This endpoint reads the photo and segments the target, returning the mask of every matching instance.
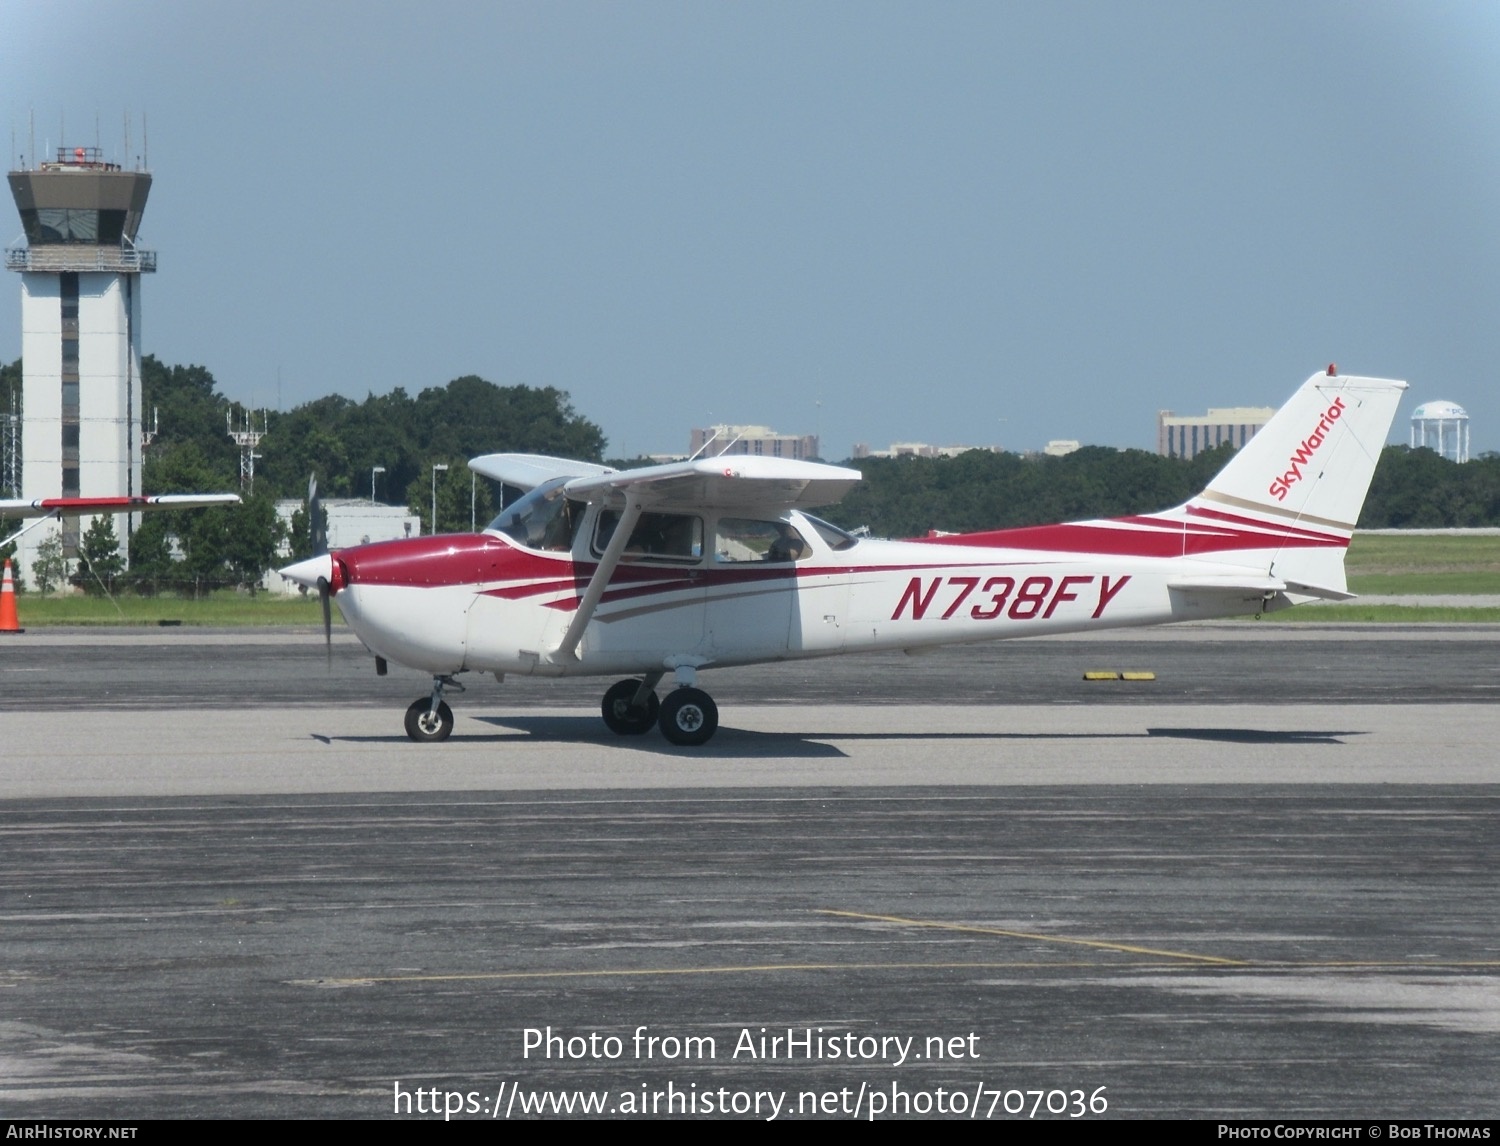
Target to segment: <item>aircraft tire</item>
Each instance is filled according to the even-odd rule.
[[[604,695],[601,707],[603,720],[611,731],[620,735],[637,735],[646,733],[657,724],[660,707],[660,702],[654,691],[649,693],[646,703],[640,706],[632,706],[631,702],[643,682],[635,679],[624,679],[611,686]]]
[[[431,710],[431,697],[418,699],[411,704],[405,713],[405,731],[411,740],[421,743],[436,743],[447,739],[454,728],[454,716],[446,702],[439,702],[435,715]]]
[[[684,687],[673,690],[660,705],[659,726],[666,739],[674,744],[685,746],[701,745],[709,740],[717,730],[718,716],[716,704],[708,694],[696,688]]]

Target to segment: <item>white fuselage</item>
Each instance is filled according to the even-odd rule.
[[[498,533],[420,539],[349,549],[334,555],[346,573],[334,599],[367,648],[378,655],[437,675],[468,670],[557,676],[644,673],[690,664],[696,667],[737,665],[869,650],[904,649],[1246,614],[1290,604],[1289,598],[1251,593],[1199,593],[1170,583],[1235,573],[1263,574],[1276,553],[1243,545],[1210,561],[1184,556],[1173,526],[1148,535],[1176,547],[1176,555],[1107,554],[999,547],[954,541],[909,542],[868,539],[835,550],[802,513],[779,514],[808,544],[797,561],[726,561],[715,545],[676,559],[626,558],[616,570],[573,655],[558,651],[598,557],[588,540],[599,509],[592,507],[569,553],[532,549]],[[703,521],[704,536],[715,537],[716,518]]]

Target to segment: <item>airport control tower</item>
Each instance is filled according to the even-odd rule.
[[[134,245],[151,184],[151,175],[102,161],[98,148],[59,149],[54,160],[9,173],[9,185],[23,224],[27,247],[5,250],[6,268],[22,274],[22,348],[23,370],[22,497],[131,495],[141,493],[140,274],[156,271],[156,254]],[[30,580],[37,546],[58,528],[47,524],[21,538],[22,572]],[[86,519],[61,518],[64,556],[75,556]],[[122,553],[127,553],[133,521],[123,513],[114,522]]]

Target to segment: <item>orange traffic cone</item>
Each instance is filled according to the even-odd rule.
[[[7,558],[4,564],[3,581],[0,585],[0,633],[17,633],[25,631],[19,626],[11,561]]]

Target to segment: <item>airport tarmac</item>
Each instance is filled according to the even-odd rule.
[[[457,1099],[466,1118],[597,1095],[605,1113],[710,1116],[715,1102],[786,1117],[956,1113],[1013,1117],[1041,1091],[1039,1114],[1224,1118],[1494,1118],[1500,1069],[1500,847],[1496,630],[1301,625],[1202,627],[704,673],[721,707],[721,734],[698,751],[604,733],[596,711],[600,682],[478,681],[454,703],[459,723],[446,745],[413,746],[400,732],[400,712],[422,687],[415,674],[376,678],[358,647],[341,634],[329,672],[319,634],[37,633],[0,645],[0,887],[0,1099],[11,1117],[414,1116]],[[1151,669],[1156,681],[1084,683],[1084,668]]]

